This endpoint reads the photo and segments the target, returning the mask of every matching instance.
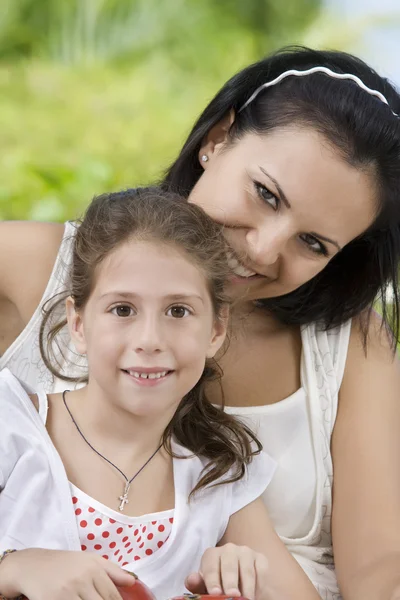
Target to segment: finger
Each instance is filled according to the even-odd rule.
[[[253,552],[243,552],[239,562],[239,588],[242,596],[246,597],[250,600],[254,600],[256,597],[256,584],[257,580],[256,571],[255,556]]]
[[[106,596],[104,599],[101,595],[100,596],[96,589],[93,581],[86,583],[80,587],[79,592],[79,600],[108,600]]]
[[[100,559],[103,561],[103,566],[104,570],[112,581],[116,586],[124,587],[124,586],[128,587],[133,586],[136,580],[135,575],[121,568],[115,564],[104,559]]]
[[[268,579],[269,579],[269,568],[268,559],[263,555],[258,554],[256,557],[255,564],[256,582],[255,597],[260,600],[269,597],[269,593],[270,591]]]
[[[221,548],[209,548],[204,554],[202,558],[200,572],[204,581],[207,593],[213,595],[217,595],[222,594],[222,584],[220,574],[220,558]]]
[[[185,580],[185,586],[191,593],[198,594],[206,594],[207,590],[202,576],[200,573],[191,573]]]
[[[223,552],[221,553],[220,562],[220,569],[223,593],[229,596],[240,596],[239,581],[239,549],[235,546],[225,545],[227,546],[222,547]]]
[[[116,586],[110,578],[105,572],[98,575],[93,583],[94,583],[94,587],[98,596],[101,600],[121,600],[121,596]]]

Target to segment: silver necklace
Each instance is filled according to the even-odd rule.
[[[71,390],[64,390],[62,394],[63,400],[65,407],[69,414],[71,419],[80,435],[89,447],[99,456],[108,463],[120,473],[123,477],[125,481],[124,490],[122,495],[118,498],[120,501],[119,507],[119,511],[123,511],[125,507],[125,504],[129,503],[128,496],[131,484],[134,480],[155,456],[161,448],[162,444],[158,447],[150,457],[143,465],[133,476],[130,480],[114,463],[113,463],[98,451],[93,446],[87,439],[79,427],[70,410],[67,404],[66,399],[66,393]]]

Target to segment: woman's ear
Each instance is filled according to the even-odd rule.
[[[83,321],[82,316],[80,312],[76,310],[75,305],[74,299],[70,295],[66,300],[66,313],[69,331],[71,339],[75,347],[77,352],[82,355],[86,354],[86,344],[83,325]]]
[[[229,131],[235,119],[235,112],[232,108],[227,115],[211,128],[204,140],[199,151],[199,160],[204,169],[207,167],[207,163],[211,160],[214,153],[219,150],[226,141]]]
[[[206,356],[208,358],[213,358],[217,353],[222,346],[226,338],[228,328],[230,311],[229,310],[229,306],[225,305],[218,316],[215,320],[213,326],[212,335],[210,340],[210,344]]]

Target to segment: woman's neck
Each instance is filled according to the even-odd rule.
[[[242,301],[234,304],[231,310],[231,330],[233,334],[246,335],[254,333],[273,334],[288,328],[287,326],[281,323],[276,316],[265,308],[252,301]]]

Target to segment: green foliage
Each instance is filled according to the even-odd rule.
[[[3,0],[0,4],[0,148],[0,219],[16,219],[63,220],[78,215],[95,193],[156,181],[176,154],[196,116],[224,81],[239,69],[275,47],[291,42],[301,41],[302,32],[315,16],[319,0],[288,0],[284,3],[274,0],[201,0],[48,0]]]

